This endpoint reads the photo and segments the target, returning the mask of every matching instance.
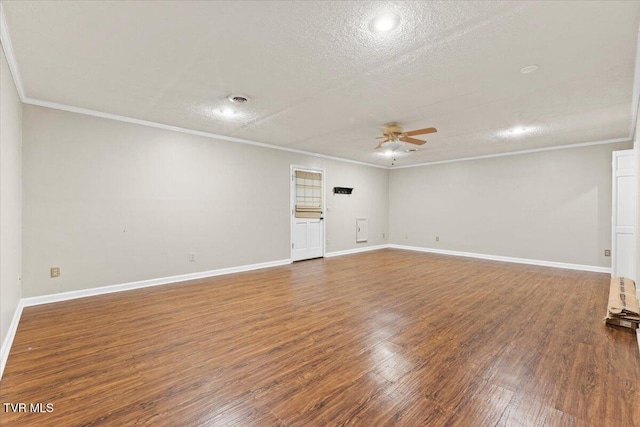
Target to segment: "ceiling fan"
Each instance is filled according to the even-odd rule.
[[[395,121],[386,125],[382,130],[382,136],[375,139],[384,139],[374,148],[378,149],[387,146],[391,142],[395,143],[397,149],[399,142],[404,142],[417,145],[422,145],[426,143],[426,141],[414,138],[411,136],[428,134],[437,132],[437,130],[433,127],[409,131],[405,132]]]

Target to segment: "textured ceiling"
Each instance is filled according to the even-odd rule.
[[[2,1],[15,56],[27,98],[66,105],[370,163],[389,165],[391,160],[374,151],[380,125],[396,120],[407,129],[435,126],[438,130],[418,152],[397,157],[396,166],[628,137],[632,121],[633,78],[640,11],[640,2],[312,2],[60,2]],[[372,18],[389,11],[401,18],[399,27],[384,35],[368,30]],[[237,93],[249,95],[253,102],[237,107],[234,118],[223,117],[219,110],[232,104],[225,97]],[[515,126],[526,126],[530,131],[514,137],[506,132]],[[540,65],[537,73],[521,74],[520,68],[532,64]]]

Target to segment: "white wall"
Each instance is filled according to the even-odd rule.
[[[404,245],[603,267],[610,267],[610,258],[604,256],[604,250],[611,247],[611,151],[629,148],[629,143],[592,146],[393,170],[390,174],[390,243]]]
[[[24,296],[28,297],[284,259],[290,258],[289,191],[290,164],[326,168],[327,198],[327,253],[386,243],[388,216],[388,170],[186,134],[34,106],[24,105]],[[369,217],[370,239],[366,244],[355,244],[355,217]],[[332,196],[332,186],[355,187],[353,196]],[[61,278],[49,279],[49,267],[61,267]],[[196,263],[188,262],[188,252],[196,252]]]
[[[4,343],[13,317],[22,293],[20,278],[22,270],[22,107],[3,49],[0,58],[0,333],[0,342]]]

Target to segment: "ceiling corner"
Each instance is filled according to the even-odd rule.
[[[2,3],[0,1],[0,39],[15,85],[21,101],[24,102],[25,98],[24,88],[15,57],[6,20]]]

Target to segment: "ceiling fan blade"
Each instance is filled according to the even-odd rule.
[[[375,148],[376,149],[382,148],[383,144],[384,144],[390,141],[389,137],[388,139],[387,137],[385,140],[380,142]]]
[[[399,139],[401,141],[417,145],[422,145],[426,143],[426,141],[421,140],[413,138],[407,137],[403,137]]]
[[[421,135],[433,133],[437,132],[436,128],[431,127],[429,128],[420,129],[406,132],[403,132],[402,136],[408,136]]]

